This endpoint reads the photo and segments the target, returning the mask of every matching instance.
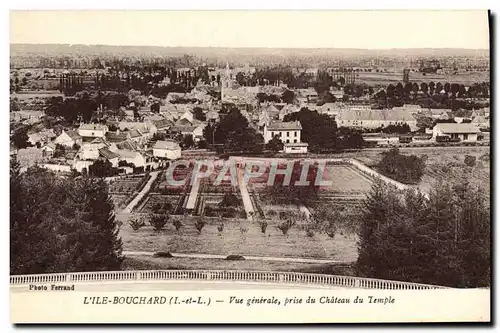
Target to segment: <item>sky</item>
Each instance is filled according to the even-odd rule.
[[[10,11],[10,43],[44,43],[152,46],[247,47],[308,48],[349,48],[372,49],[408,48],[454,48],[489,49],[488,14],[486,10],[457,10],[351,11],[158,11]]]

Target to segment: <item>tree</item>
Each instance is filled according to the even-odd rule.
[[[89,166],[89,175],[95,177],[109,177],[113,176],[117,174],[117,169],[112,167],[112,163],[107,160],[97,159],[93,164]]]
[[[284,143],[283,145],[283,143],[277,134],[267,143],[267,148],[276,153],[277,152],[283,150]]]
[[[19,149],[23,149],[29,146],[31,145],[28,141],[29,138],[27,132],[28,134],[28,127],[26,126],[21,126],[15,130],[11,137],[11,140],[15,147]]]
[[[84,176],[63,178],[57,177],[47,170],[36,167],[30,168],[20,176],[17,166],[14,162],[11,166],[11,219],[10,223],[11,257],[11,274],[24,274],[87,271],[120,270],[122,258],[121,252],[122,246],[121,240],[118,236],[119,224],[115,219],[113,204],[109,195],[107,183],[103,180]]]
[[[160,231],[164,228],[167,223],[169,219],[169,215],[166,213],[151,213],[149,217],[149,222],[152,227],[153,227],[154,231]]]
[[[154,102],[156,103],[151,104],[150,109],[151,112],[155,113],[159,113],[160,111],[160,104],[158,102]]]
[[[193,110],[193,117],[198,120],[202,121],[206,121],[206,117],[203,111],[200,107],[195,107]]]
[[[402,155],[396,147],[390,150],[382,153],[383,157],[378,166],[380,172],[389,177],[401,182],[409,184],[415,184],[420,180],[423,175],[425,167],[425,163],[423,159],[413,155]]]
[[[466,155],[464,159],[464,163],[469,167],[474,167],[476,164],[476,156]]]
[[[432,189],[428,198],[411,189],[404,192],[399,191],[378,181],[372,188],[365,201],[359,234],[359,255],[357,264],[358,274],[376,278],[399,280],[456,287],[484,287],[490,285],[490,216],[484,192],[478,187],[474,188],[467,182],[459,183],[453,187],[437,183]]]
[[[292,90],[288,90],[288,89],[284,91],[281,97],[284,103],[291,104],[294,102],[295,98],[295,94]]]
[[[182,148],[187,149],[188,149],[194,146],[194,140],[192,135],[188,134],[183,136],[183,139],[181,144]]]

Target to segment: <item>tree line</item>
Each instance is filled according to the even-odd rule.
[[[411,189],[404,193],[378,180],[373,186],[363,204],[363,210],[359,232],[357,271],[360,276],[393,280],[398,280],[462,288],[489,287],[491,282],[490,254],[491,246],[490,239],[491,235],[489,198],[482,189],[466,181],[457,185],[437,184],[432,188],[429,199]]]

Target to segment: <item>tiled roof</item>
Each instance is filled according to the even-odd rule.
[[[79,128],[79,129],[84,130],[105,130],[106,128],[106,126],[105,125],[97,124],[81,124]]]
[[[439,123],[434,126],[443,133],[479,133],[480,131],[471,123]]]
[[[273,121],[268,127],[267,131],[268,130],[272,131],[273,130],[301,130],[302,128],[301,124],[299,121],[289,122],[283,122]]]
[[[104,148],[99,149],[99,152],[100,156],[101,156],[109,160],[109,159],[118,158],[119,156],[119,155],[113,152],[107,148],[106,147]]]
[[[172,141],[157,141],[154,146],[153,148],[156,149],[175,150],[180,149],[180,147],[176,142]]]
[[[416,119],[413,115],[414,111],[409,109],[405,110],[380,110],[363,109],[359,110],[339,110],[338,115],[335,119],[342,121],[342,120],[361,121],[415,121]]]

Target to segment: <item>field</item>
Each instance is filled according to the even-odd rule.
[[[123,266],[123,270],[158,270],[207,269],[236,270],[261,271],[301,272],[306,273],[331,274],[349,276],[355,276],[354,271],[351,265],[331,264],[316,264],[304,263],[252,260],[232,261],[220,259],[177,258],[157,258],[142,255],[140,256],[128,256],[124,259]]]
[[[163,231],[156,232],[149,226],[144,227],[137,231],[133,231],[127,222],[128,215],[118,214],[117,218],[124,222],[120,234],[123,240],[124,250],[129,251],[149,251],[153,252],[164,251],[184,253],[198,253],[228,255],[232,254],[256,256],[287,257],[326,259],[345,261],[355,261],[357,257],[356,240],[356,235],[345,235],[337,234],[334,238],[318,233],[311,237],[307,236],[303,226],[293,227],[285,237],[278,228],[279,220],[270,221],[265,234],[262,233],[258,224],[247,220],[229,219],[224,219],[224,226],[222,231],[218,230],[222,219],[212,218],[203,218],[207,223],[200,234],[194,227],[195,217],[180,218],[183,225],[178,233],[170,222]]]

